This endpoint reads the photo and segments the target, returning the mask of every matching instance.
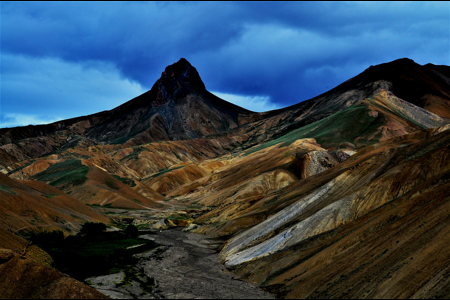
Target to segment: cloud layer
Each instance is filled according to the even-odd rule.
[[[175,62],[181,57],[188,59],[198,70],[207,88],[220,94],[227,100],[240,105],[242,99],[251,99],[255,110],[276,108],[294,104],[322,93],[361,72],[369,66],[407,57],[419,63],[450,64],[450,2],[421,2],[180,2],[1,2],[2,90],[0,127],[4,127],[6,115],[28,115],[44,121],[43,115],[52,120],[74,117],[113,108],[151,88],[166,66]]]

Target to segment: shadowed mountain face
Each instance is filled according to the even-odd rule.
[[[316,107],[323,103],[327,103],[329,109],[336,105],[343,105],[347,106],[377,93],[379,89],[384,89],[390,91],[396,96],[419,107],[424,108],[442,117],[450,117],[450,87],[449,66],[437,66],[430,64],[422,66],[409,59],[404,58],[375,66],[370,67],[360,74],[350,79],[329,91],[310,100]],[[305,105],[306,101],[283,110],[290,110],[299,108]]]
[[[161,140],[176,140],[197,138],[217,133],[221,133],[260,117],[258,113],[253,113],[240,107],[236,106],[221,99],[208,92],[195,68],[191,66],[184,58],[176,63],[167,67],[151,90],[111,111],[101,123],[87,132],[87,137],[100,142],[117,143],[125,143],[134,145]]]
[[[294,130],[323,119],[354,105],[361,101],[375,96],[384,90],[398,98],[443,118],[450,119],[450,78],[449,74],[450,66],[437,66],[430,64],[422,66],[409,59],[400,59],[392,62],[370,67],[360,74],[350,79],[329,91],[311,99],[283,109],[263,113],[264,119],[250,123],[231,132],[233,134],[239,133],[253,135],[252,139],[247,143],[246,148],[259,144],[263,140],[260,133],[264,131],[264,141],[280,137]],[[384,117],[383,125],[378,126],[388,126],[390,117]],[[446,124],[445,119],[441,124]],[[412,132],[409,128],[405,131]]]
[[[12,254],[10,259],[6,263],[0,264],[0,295],[5,299],[110,299],[96,290],[70,277],[31,258],[22,258],[17,255]]]
[[[78,146],[91,146],[99,144],[124,144],[132,146],[163,140],[179,140],[203,137],[213,134],[224,133],[241,125],[261,118],[261,114],[252,112],[225,101],[207,91],[196,69],[186,59],[181,59],[177,63],[168,66],[151,90],[137,97],[114,109],[87,116],[65,120],[46,125],[30,126],[0,129],[0,165],[7,166],[7,162],[14,161],[9,155],[22,158],[35,158],[62,149],[66,149]]]
[[[115,219],[134,217],[137,225],[154,230],[171,226],[189,226],[186,230],[222,238],[225,242],[220,254],[223,263],[237,274],[287,298],[388,298],[429,297],[448,298],[449,242],[449,222],[450,72],[449,66],[419,65],[407,58],[371,67],[326,93],[284,109],[262,113],[254,113],[227,102],[209,93],[196,70],[184,58],[176,63],[167,67],[151,90],[110,111],[39,126],[31,126],[0,130],[0,172],[0,189],[4,218],[0,220],[0,247],[18,247],[26,241],[12,233],[22,228],[46,226],[53,229],[70,224],[73,231],[80,225],[77,220],[93,218],[105,222],[110,215]]]
[[[186,60],[182,58],[176,63],[167,67],[151,90],[137,97],[114,109],[96,114],[57,122],[44,125],[0,129],[0,143],[5,144],[29,138],[44,137],[57,143],[56,148],[64,147],[68,148],[81,144],[89,144],[104,143],[115,144],[128,142],[131,146],[155,141],[188,139],[201,137],[212,134],[225,132],[240,125],[261,118],[260,114],[252,112],[223,100],[207,91],[196,69]],[[66,136],[77,136],[70,141],[60,141],[51,135],[56,132],[61,133]]]

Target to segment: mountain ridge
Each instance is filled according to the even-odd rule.
[[[47,135],[57,131],[66,130],[73,134],[80,135],[97,143],[111,138],[104,132],[118,127],[114,119],[135,123],[144,121],[153,111],[154,119],[142,126],[135,124],[126,128],[131,138],[145,131],[145,126],[154,126],[154,133],[148,132],[141,135],[140,143],[156,140],[193,138],[213,134],[226,134],[226,130],[234,130],[241,125],[262,119],[267,119],[288,112],[288,118],[303,126],[329,115],[333,111],[342,109],[343,103],[354,103],[356,98],[365,98],[378,88],[384,88],[390,90],[400,98],[423,107],[443,117],[450,118],[450,83],[448,66],[437,66],[430,64],[421,66],[409,59],[399,59],[391,62],[369,67],[361,73],[330,90],[318,96],[282,109],[260,113],[254,113],[223,100],[207,91],[196,69],[186,60],[182,58],[177,62],[168,66],[150,90],[113,109],[86,116],[78,117],[43,125],[35,125],[0,129],[0,145],[24,139]],[[218,121],[225,121],[225,126],[216,126],[216,130],[193,130],[184,126],[178,126],[179,130],[190,131],[190,134],[170,133],[170,124],[178,114],[170,110],[170,106],[176,105],[176,101],[184,100],[184,95],[197,89],[203,94],[208,106],[218,103],[222,107],[226,114],[231,115],[231,121],[218,117]],[[335,98],[345,90],[356,90],[361,90],[354,95],[337,101],[342,104],[330,104],[330,98]],[[306,120],[299,122],[301,111],[310,110],[324,105],[329,107],[320,109]],[[410,69],[415,72],[412,80],[401,79],[403,72]],[[440,81],[444,89],[428,84],[434,80]],[[126,119],[122,116],[136,111],[139,116]],[[427,78],[426,84],[417,85],[418,78]],[[137,111],[142,107],[148,106],[155,108]],[[403,92],[412,89],[419,92]],[[160,106],[166,105],[165,110]],[[170,101],[174,105],[167,105]],[[239,121],[239,114],[243,115]],[[124,142],[119,139],[117,142]]]

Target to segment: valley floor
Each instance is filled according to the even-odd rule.
[[[149,238],[162,245],[156,249],[139,255],[141,260],[135,271],[143,271],[148,278],[152,278],[156,281],[156,285],[152,292],[147,293],[140,288],[136,282],[131,282],[127,285],[119,285],[125,278],[125,273],[121,273],[104,276],[89,278],[92,287],[113,298],[157,298],[190,299],[208,298],[213,299],[248,299],[252,298],[259,299],[274,299],[274,296],[262,290],[256,285],[238,280],[233,278],[233,274],[227,271],[225,267],[219,262],[218,252],[221,242],[202,235],[184,232],[179,227],[154,234],[140,236],[144,238]]]

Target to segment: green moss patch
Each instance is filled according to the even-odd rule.
[[[5,186],[1,186],[0,184],[0,191],[3,191],[13,195],[17,195],[18,194],[10,189],[12,188]]]
[[[69,183],[73,185],[81,185],[87,180],[86,175],[88,171],[88,167],[81,164],[80,160],[73,159],[53,165],[41,172],[35,175],[32,179],[45,182],[49,182],[50,185],[55,186],[59,186],[63,184]]]
[[[34,243],[50,254],[54,261],[52,266],[64,273],[81,281],[88,277],[95,276],[105,275],[117,272],[117,270],[124,270],[136,265],[139,260],[132,255],[150,250],[158,246],[155,242],[146,239],[134,238],[123,232],[110,232],[96,233],[95,236],[83,235],[70,236],[65,239],[62,232],[56,232],[47,232],[41,233],[30,238]],[[138,247],[130,248],[130,247],[139,245]]]
[[[164,169],[163,169],[156,173],[150,176],[149,178],[154,178],[162,175],[172,171],[175,170],[185,167],[183,164],[182,166],[172,167],[168,167]]]
[[[349,142],[354,144],[356,139],[358,144],[362,144],[366,145],[378,142],[382,132],[378,133],[378,128],[385,124],[384,119],[380,116],[374,117],[369,115],[370,110],[364,105],[359,104],[351,106],[328,117],[290,132],[283,136],[253,148],[247,150],[246,155],[250,154],[280,143],[284,146],[288,146],[298,139],[309,138],[315,138],[318,143],[324,147],[333,147],[345,142]],[[371,140],[363,138],[374,134],[374,138]]]

